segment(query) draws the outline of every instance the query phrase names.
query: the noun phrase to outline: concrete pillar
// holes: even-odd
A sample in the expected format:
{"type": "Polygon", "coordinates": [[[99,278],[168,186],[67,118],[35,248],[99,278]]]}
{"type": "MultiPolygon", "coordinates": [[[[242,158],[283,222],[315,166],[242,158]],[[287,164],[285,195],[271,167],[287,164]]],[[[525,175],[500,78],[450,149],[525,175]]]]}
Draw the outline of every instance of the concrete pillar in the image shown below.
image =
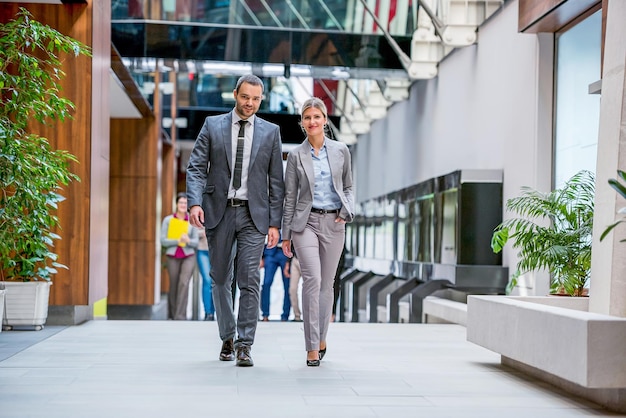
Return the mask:
{"type": "Polygon", "coordinates": [[[607,182],[609,178],[617,178],[617,169],[626,170],[626,75],[625,71],[626,53],[626,1],[618,0],[609,0],[608,5],[602,83],[602,90],[596,176],[596,195],[594,219],[594,239],[592,253],[592,270],[590,286],[590,311],[622,317],[626,317],[626,242],[619,241],[626,238],[626,225],[620,225],[600,243],[599,238],[606,227],[615,221],[617,209],[626,206],[626,201],[617,195],[607,182]]]}

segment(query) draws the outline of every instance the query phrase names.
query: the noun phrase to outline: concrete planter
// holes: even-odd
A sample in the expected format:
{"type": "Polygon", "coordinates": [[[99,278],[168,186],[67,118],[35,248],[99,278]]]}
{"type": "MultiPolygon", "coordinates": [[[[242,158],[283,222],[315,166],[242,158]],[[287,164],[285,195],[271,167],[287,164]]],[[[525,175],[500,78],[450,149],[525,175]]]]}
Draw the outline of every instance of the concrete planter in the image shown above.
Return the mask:
{"type": "Polygon", "coordinates": [[[5,289],[5,315],[2,321],[2,325],[3,329],[11,329],[16,326],[23,326],[32,327],[36,330],[42,330],[46,321],[48,313],[49,295],[51,282],[3,282],[5,289]]]}
{"type": "Polygon", "coordinates": [[[535,376],[614,410],[626,411],[626,357],[623,352],[626,345],[626,318],[617,317],[588,312],[589,298],[559,297],[468,296],[467,340],[500,354],[503,364],[535,376]]]}

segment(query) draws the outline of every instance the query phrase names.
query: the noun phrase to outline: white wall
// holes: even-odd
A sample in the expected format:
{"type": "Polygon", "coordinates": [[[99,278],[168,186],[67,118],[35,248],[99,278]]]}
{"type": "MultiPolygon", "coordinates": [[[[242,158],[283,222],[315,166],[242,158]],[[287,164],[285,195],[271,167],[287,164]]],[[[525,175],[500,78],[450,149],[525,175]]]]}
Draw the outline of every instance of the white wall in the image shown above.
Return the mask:
{"type": "MultiPolygon", "coordinates": [[[[460,169],[504,169],[504,201],[519,194],[521,185],[548,191],[551,187],[552,141],[552,76],[553,48],[552,35],[521,34],[517,32],[518,16],[518,1],[511,1],[479,28],[478,44],[456,50],[440,63],[438,78],[417,82],[411,87],[410,100],[392,105],[386,118],[374,123],[370,134],[359,136],[354,155],[354,165],[357,173],[356,196],[358,202],[378,196],[460,169]]],[[[541,275],[537,285],[532,277],[523,278],[520,293],[525,294],[545,294],[548,290],[548,275],[541,275]]],[[[504,264],[513,270],[517,261],[513,250],[509,248],[504,253],[504,264]]]]}

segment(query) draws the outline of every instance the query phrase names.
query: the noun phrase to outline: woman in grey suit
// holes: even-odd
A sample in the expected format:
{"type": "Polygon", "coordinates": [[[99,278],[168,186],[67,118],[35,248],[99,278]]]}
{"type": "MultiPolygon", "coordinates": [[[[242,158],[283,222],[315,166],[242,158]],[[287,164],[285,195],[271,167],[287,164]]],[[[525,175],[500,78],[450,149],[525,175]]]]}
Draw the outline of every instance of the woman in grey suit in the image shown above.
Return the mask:
{"type": "Polygon", "coordinates": [[[352,221],[354,214],[352,186],[351,158],[347,145],[331,140],[324,135],[327,122],[327,110],[323,101],[318,98],[311,98],[304,102],[301,113],[301,124],[308,138],[288,154],[285,176],[285,195],[282,230],[283,241],[282,248],[285,256],[293,257],[291,249],[292,241],[299,258],[303,280],[302,307],[308,366],[318,366],[326,351],[326,338],[329,326],[333,302],[333,281],[345,241],[345,223],[352,221]]]}

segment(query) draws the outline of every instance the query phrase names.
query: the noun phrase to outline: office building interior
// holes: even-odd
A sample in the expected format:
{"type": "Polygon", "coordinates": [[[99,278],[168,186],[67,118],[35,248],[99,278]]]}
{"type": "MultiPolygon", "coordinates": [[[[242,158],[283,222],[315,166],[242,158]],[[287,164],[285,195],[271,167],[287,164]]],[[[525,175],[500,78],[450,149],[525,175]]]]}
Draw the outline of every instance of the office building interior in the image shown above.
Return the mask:
{"type": "Polygon", "coordinates": [[[626,410],[626,358],[619,349],[626,321],[626,267],[621,226],[602,242],[599,237],[623,203],[608,183],[624,165],[626,154],[626,3],[620,0],[81,0],[16,2],[1,0],[0,19],[8,22],[20,7],[28,8],[35,18],[90,46],[93,55],[64,60],[63,92],[75,105],[73,118],[46,132],[54,145],[77,156],[73,169],[82,181],[70,184],[58,210],[63,239],[56,245],[60,260],[70,268],[58,273],[50,290],[49,325],[75,325],[96,319],[163,319],[167,282],[159,240],[161,218],[172,212],[175,195],[185,189],[185,168],[195,139],[206,116],[227,112],[234,106],[233,89],[238,76],[253,72],[265,82],[265,97],[258,116],[280,125],[285,155],[305,138],[298,123],[301,103],[310,96],[322,97],[329,110],[329,138],[348,144],[351,151],[357,216],[347,229],[348,271],[342,291],[341,320],[351,322],[423,322],[424,299],[436,292],[464,305],[468,339],[501,354],[508,365],[551,382],[615,410],[626,410]],[[565,301],[523,303],[550,293],[550,276],[546,271],[521,274],[501,317],[510,331],[511,317],[533,316],[534,324],[515,330],[531,332],[539,344],[551,334],[540,323],[577,321],[575,334],[585,353],[557,361],[533,358],[541,347],[505,346],[502,328],[483,326],[498,308],[493,298],[503,298],[519,257],[513,247],[495,255],[489,244],[494,227],[512,215],[504,206],[525,187],[550,192],[582,169],[596,173],[592,272],[583,306],[570,309],[565,301]],[[357,289],[387,289],[376,301],[359,296],[357,289]],[[579,375],[572,376],[565,363],[580,360],[579,375]],[[617,340],[611,348],[600,342],[617,340]]]}

